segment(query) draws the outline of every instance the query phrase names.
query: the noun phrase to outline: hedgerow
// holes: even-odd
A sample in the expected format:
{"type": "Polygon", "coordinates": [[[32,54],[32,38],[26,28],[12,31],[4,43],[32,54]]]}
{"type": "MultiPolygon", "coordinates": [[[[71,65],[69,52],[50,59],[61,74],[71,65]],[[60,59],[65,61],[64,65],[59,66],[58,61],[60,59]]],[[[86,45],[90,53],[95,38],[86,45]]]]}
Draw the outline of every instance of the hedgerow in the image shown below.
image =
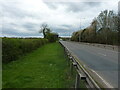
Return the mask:
{"type": "Polygon", "coordinates": [[[25,55],[25,54],[30,52],[34,50],[47,43],[49,41],[47,39],[37,38],[2,38],[2,62],[5,63],[6,63],[17,60],[20,56],[25,55]]]}

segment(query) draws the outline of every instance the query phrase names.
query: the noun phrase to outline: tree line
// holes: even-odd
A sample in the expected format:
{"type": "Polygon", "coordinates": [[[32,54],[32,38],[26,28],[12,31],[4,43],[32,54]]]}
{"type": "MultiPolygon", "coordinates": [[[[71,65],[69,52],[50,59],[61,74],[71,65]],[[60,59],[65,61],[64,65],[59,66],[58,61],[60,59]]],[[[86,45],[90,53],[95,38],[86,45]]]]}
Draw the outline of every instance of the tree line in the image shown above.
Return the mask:
{"type": "Polygon", "coordinates": [[[119,43],[118,39],[119,37],[118,35],[120,31],[119,27],[118,29],[120,17],[119,18],[118,14],[115,14],[114,11],[108,10],[104,10],[106,11],[103,11],[99,14],[97,18],[94,18],[94,19],[89,27],[85,28],[86,29],[79,30],[75,32],[73,32],[71,39],[73,41],[79,41],[83,42],[96,43],[107,44],[118,45],[119,43]]]}

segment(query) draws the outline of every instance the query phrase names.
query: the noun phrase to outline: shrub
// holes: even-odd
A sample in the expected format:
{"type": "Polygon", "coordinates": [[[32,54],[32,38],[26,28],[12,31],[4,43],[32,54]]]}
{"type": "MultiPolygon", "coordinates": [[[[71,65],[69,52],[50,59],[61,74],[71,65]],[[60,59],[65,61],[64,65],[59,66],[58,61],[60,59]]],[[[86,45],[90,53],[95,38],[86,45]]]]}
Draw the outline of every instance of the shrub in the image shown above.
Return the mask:
{"type": "Polygon", "coordinates": [[[58,34],[56,33],[48,33],[46,34],[46,38],[47,38],[49,42],[56,42],[58,39],[58,34]]]}

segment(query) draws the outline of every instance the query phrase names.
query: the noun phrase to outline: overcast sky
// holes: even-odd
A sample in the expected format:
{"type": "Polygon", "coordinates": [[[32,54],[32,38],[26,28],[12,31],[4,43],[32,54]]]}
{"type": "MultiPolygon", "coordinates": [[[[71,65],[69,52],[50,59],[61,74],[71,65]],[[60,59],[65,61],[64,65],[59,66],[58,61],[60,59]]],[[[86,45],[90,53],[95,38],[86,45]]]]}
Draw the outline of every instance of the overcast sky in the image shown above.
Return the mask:
{"type": "Polygon", "coordinates": [[[42,36],[42,34],[39,34],[40,27],[42,23],[47,23],[52,30],[52,31],[57,33],[61,36],[69,36],[73,33],[71,32],[77,31],[80,27],[80,22],[81,24],[81,28],[85,28],[85,27],[89,26],[93,19],[98,16],[100,12],[106,9],[110,10],[114,10],[117,14],[118,6],[118,1],[120,0],[99,1],[95,2],[92,0],[91,0],[88,2],[84,0],[85,1],[75,0],[77,1],[71,0],[67,0],[67,2],[66,2],[62,0],[47,0],[49,1],[41,0],[0,0],[0,28],[2,29],[2,33],[0,36],[10,36],[14,37],[18,36],[19,37],[42,36]]]}

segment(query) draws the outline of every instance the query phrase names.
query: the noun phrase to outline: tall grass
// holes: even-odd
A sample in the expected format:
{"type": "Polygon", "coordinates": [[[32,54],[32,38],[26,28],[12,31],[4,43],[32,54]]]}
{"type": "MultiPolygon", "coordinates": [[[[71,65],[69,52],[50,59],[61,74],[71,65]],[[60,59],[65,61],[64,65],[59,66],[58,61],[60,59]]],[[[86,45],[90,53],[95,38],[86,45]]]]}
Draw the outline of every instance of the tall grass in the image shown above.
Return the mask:
{"type": "Polygon", "coordinates": [[[37,38],[2,38],[2,61],[3,63],[7,63],[11,61],[13,61],[17,59],[21,56],[34,50],[47,43],[49,41],[47,39],[37,38]]]}

